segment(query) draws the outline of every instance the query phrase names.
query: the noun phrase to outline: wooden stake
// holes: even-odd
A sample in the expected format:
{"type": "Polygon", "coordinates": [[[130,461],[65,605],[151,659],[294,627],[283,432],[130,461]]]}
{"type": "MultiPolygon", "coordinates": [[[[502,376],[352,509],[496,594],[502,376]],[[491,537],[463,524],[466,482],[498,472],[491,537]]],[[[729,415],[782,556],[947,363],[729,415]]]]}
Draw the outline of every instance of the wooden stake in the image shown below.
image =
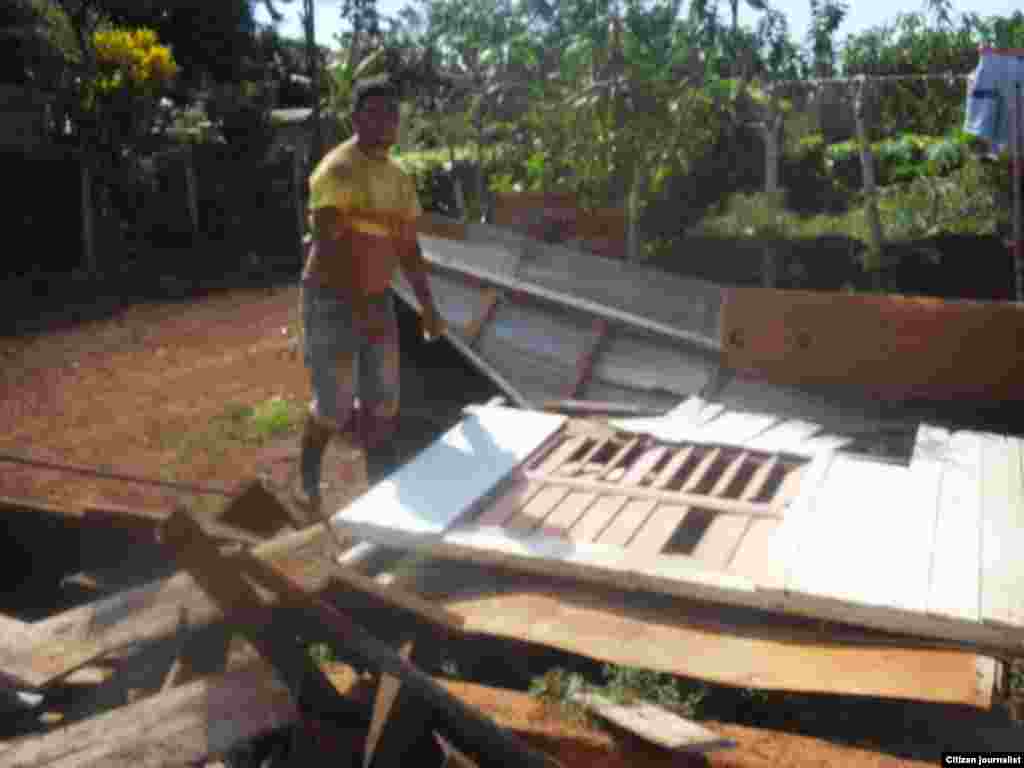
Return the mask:
{"type": "Polygon", "coordinates": [[[81,202],[83,246],[86,268],[89,274],[94,275],[98,272],[95,249],[95,235],[91,172],[89,166],[89,156],[87,151],[83,149],[80,156],[81,160],[81,172],[80,176],[81,190],[81,202]]]}
{"type": "Polygon", "coordinates": [[[195,171],[192,146],[190,143],[183,154],[188,209],[192,228],[193,237],[198,240],[200,233],[200,227],[198,205],[198,189],[195,171]]]}
{"type": "Polygon", "coordinates": [[[869,80],[862,75],[856,95],[854,111],[860,151],[867,214],[871,238],[870,249],[871,259],[870,270],[880,270],[884,263],[884,237],[877,202],[877,190],[873,154],[870,147],[870,138],[866,114],[869,91],[869,80]]]}
{"type": "Polygon", "coordinates": [[[1011,182],[1013,186],[1013,248],[1017,302],[1024,302],[1024,233],[1022,233],[1022,171],[1021,166],[1024,153],[1024,121],[1021,114],[1022,107],[1021,82],[1016,82],[1015,86],[1014,105],[1010,112],[1011,118],[1011,134],[1010,138],[1011,154],[1011,182]]]}

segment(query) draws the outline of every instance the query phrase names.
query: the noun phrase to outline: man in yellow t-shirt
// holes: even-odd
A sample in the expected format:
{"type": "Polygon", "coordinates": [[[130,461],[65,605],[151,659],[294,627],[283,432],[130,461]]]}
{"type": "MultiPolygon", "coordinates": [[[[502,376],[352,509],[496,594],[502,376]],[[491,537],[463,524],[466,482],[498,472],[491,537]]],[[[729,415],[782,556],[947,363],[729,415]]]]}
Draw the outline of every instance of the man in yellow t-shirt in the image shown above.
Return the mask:
{"type": "Polygon", "coordinates": [[[399,407],[399,358],[398,335],[390,284],[396,267],[402,268],[421,306],[422,331],[429,340],[441,336],[447,327],[435,307],[427,277],[427,269],[416,235],[420,207],[412,180],[387,156],[396,140],[399,120],[399,96],[396,87],[384,77],[357,83],[352,118],[356,136],[331,150],[317,166],[310,178],[310,217],[313,239],[301,280],[304,333],[304,360],[311,373],[313,400],[304,426],[299,464],[302,502],[319,507],[322,457],[332,434],[350,431],[365,450],[369,480],[374,483],[392,459],[391,443],[399,407]]]}

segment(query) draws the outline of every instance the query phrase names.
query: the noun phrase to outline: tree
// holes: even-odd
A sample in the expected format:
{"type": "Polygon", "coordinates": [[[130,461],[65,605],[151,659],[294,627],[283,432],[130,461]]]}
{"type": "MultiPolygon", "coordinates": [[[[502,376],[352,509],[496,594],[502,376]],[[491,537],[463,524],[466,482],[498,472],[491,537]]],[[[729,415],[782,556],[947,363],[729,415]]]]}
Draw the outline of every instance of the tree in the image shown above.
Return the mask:
{"type": "Polygon", "coordinates": [[[849,7],[845,0],[810,0],[811,18],[811,27],[809,32],[813,61],[817,76],[822,77],[830,77],[833,72],[835,56],[833,39],[836,32],[846,17],[849,7]]]}

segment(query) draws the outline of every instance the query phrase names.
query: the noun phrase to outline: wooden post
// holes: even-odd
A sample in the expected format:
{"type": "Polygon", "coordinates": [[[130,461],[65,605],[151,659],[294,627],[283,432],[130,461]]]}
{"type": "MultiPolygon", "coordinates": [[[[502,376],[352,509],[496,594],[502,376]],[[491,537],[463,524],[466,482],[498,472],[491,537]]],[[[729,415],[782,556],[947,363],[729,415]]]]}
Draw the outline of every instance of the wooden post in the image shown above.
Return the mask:
{"type": "Polygon", "coordinates": [[[200,232],[198,205],[198,193],[193,154],[193,145],[189,143],[183,155],[186,186],[187,202],[194,240],[198,240],[200,232]]]}
{"type": "Polygon", "coordinates": [[[1022,85],[1018,81],[1015,85],[1014,104],[1010,112],[1011,118],[1011,134],[1010,138],[1011,154],[1011,168],[1010,179],[1013,186],[1013,250],[1017,302],[1024,302],[1024,233],[1022,233],[1022,166],[1024,150],[1024,122],[1021,115],[1022,105],[1022,85]]]}
{"type": "MultiPolygon", "coordinates": [[[[763,128],[765,147],[765,191],[771,198],[773,202],[778,198],[779,188],[779,167],[780,145],[783,122],[783,117],[778,105],[777,88],[772,85],[769,110],[763,128]]],[[[764,250],[762,270],[762,286],[772,288],[777,285],[778,261],[777,247],[770,243],[764,250]]],[[[781,210],[776,210],[776,216],[781,215],[781,210]]]]}
{"type": "Polygon", "coordinates": [[[95,232],[91,173],[89,165],[89,154],[87,149],[83,148],[80,155],[81,165],[81,172],[80,176],[81,188],[82,236],[86,270],[91,275],[95,275],[98,271],[95,248],[95,232]]]}
{"type": "Polygon", "coordinates": [[[884,237],[877,202],[877,190],[873,154],[870,147],[870,134],[868,129],[866,113],[870,82],[866,76],[860,76],[854,106],[854,113],[859,144],[869,227],[871,240],[869,246],[870,262],[867,268],[876,272],[883,266],[884,252],[884,237]]]}

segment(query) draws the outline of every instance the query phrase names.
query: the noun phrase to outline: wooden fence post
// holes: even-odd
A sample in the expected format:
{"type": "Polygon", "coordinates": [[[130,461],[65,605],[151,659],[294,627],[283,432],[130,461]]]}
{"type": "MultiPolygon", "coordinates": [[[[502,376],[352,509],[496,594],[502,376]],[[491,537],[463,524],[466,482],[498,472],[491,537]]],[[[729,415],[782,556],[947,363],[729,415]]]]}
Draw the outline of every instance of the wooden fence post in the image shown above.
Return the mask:
{"type": "Polygon", "coordinates": [[[1016,289],[1016,298],[1018,302],[1024,301],[1024,243],[1022,229],[1022,166],[1024,150],[1024,121],[1021,114],[1022,106],[1022,84],[1018,82],[1015,85],[1014,102],[1010,111],[1011,121],[1010,131],[1011,163],[1010,181],[1013,186],[1013,219],[1012,232],[1013,242],[1012,247],[1014,262],[1016,289]]]}
{"type": "Polygon", "coordinates": [[[870,263],[867,267],[876,273],[876,278],[884,262],[884,238],[877,201],[877,189],[873,154],[870,145],[870,138],[866,114],[868,97],[870,92],[870,82],[866,76],[860,76],[854,106],[854,114],[860,151],[867,215],[871,241],[869,245],[870,263]]]}
{"type": "Polygon", "coordinates": [[[95,246],[95,226],[92,189],[92,177],[89,165],[89,153],[84,147],[80,154],[81,205],[82,221],[82,233],[86,270],[91,275],[95,275],[98,271],[95,246]]]}
{"type": "MultiPolygon", "coordinates": [[[[773,204],[778,199],[779,187],[780,146],[783,126],[783,116],[778,103],[778,88],[774,84],[771,88],[769,108],[763,127],[763,135],[765,143],[765,191],[772,199],[773,204]]],[[[762,269],[762,286],[770,288],[777,286],[778,266],[778,254],[775,244],[770,244],[764,249],[762,269]]],[[[775,214],[781,216],[781,204],[775,214]]]]}
{"type": "Polygon", "coordinates": [[[194,239],[198,240],[200,232],[200,227],[198,207],[198,192],[193,153],[193,145],[189,142],[183,155],[188,210],[194,239]]]}

